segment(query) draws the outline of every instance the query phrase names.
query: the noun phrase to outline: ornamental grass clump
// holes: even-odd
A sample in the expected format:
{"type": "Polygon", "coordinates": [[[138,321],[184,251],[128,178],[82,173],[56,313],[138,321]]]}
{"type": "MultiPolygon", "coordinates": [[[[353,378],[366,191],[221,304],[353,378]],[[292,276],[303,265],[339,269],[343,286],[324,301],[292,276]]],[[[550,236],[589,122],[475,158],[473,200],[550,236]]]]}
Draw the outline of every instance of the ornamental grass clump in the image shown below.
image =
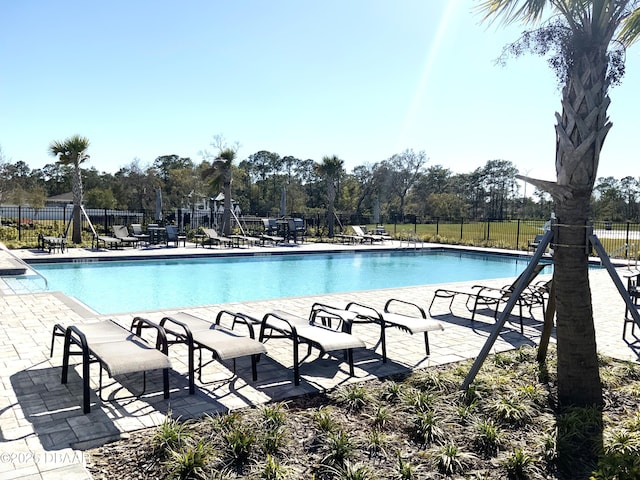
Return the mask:
{"type": "Polygon", "coordinates": [[[351,460],[355,452],[356,446],[353,442],[352,437],[343,431],[337,431],[339,432],[330,433],[327,438],[325,444],[325,451],[326,453],[322,460],[322,464],[335,467],[343,467],[346,460],[351,460]]]}
{"type": "Polygon", "coordinates": [[[153,446],[159,451],[160,455],[166,455],[169,451],[179,450],[191,436],[191,434],[188,429],[188,422],[183,422],[178,419],[172,418],[171,411],[168,411],[162,423],[158,426],[152,439],[153,446]]]}
{"type": "Polygon", "coordinates": [[[415,465],[406,460],[404,460],[399,450],[397,453],[398,465],[397,478],[400,480],[412,480],[417,478],[417,469],[415,465]]]}
{"type": "Polygon", "coordinates": [[[189,442],[177,449],[172,449],[168,451],[168,457],[164,465],[170,477],[182,479],[202,479],[206,478],[207,470],[207,465],[213,455],[213,450],[209,444],[203,440],[199,440],[196,442],[189,442]]]}
{"type": "Polygon", "coordinates": [[[383,383],[383,387],[381,390],[380,398],[384,401],[391,404],[396,404],[401,401],[403,396],[404,388],[402,384],[391,381],[387,381],[383,383]]]}
{"type": "Polygon", "coordinates": [[[418,441],[425,444],[431,444],[444,438],[444,432],[440,426],[441,418],[431,410],[426,410],[428,411],[420,412],[415,415],[413,424],[415,436],[418,441]]]}
{"type": "Polygon", "coordinates": [[[376,478],[372,469],[368,466],[358,462],[352,463],[346,460],[341,467],[330,466],[326,468],[326,471],[332,474],[334,479],[341,480],[373,480],[376,478]]]}
{"type": "Polygon", "coordinates": [[[502,444],[504,435],[499,425],[498,425],[491,419],[485,419],[477,422],[474,428],[475,432],[474,439],[474,444],[480,453],[490,457],[496,456],[502,444]]]}
{"type": "Polygon", "coordinates": [[[366,389],[363,385],[352,385],[347,387],[339,389],[337,392],[338,401],[350,412],[357,412],[363,409],[371,400],[371,399],[366,389]]]}
{"type": "Polygon", "coordinates": [[[521,448],[515,448],[512,452],[504,457],[500,463],[505,469],[509,477],[517,480],[529,478],[529,477],[533,470],[534,458],[523,449],[521,448]]]}
{"type": "Polygon", "coordinates": [[[247,464],[256,440],[255,434],[246,427],[240,426],[230,430],[223,435],[225,446],[225,453],[230,462],[240,469],[247,464]]]}
{"type": "Polygon", "coordinates": [[[335,419],[333,415],[333,409],[327,406],[323,406],[313,413],[313,417],[315,421],[316,426],[322,433],[327,434],[333,433],[339,431],[341,425],[335,419]]]}
{"type": "Polygon", "coordinates": [[[271,455],[267,454],[266,462],[260,473],[260,478],[264,480],[286,480],[288,473],[288,469],[278,461],[278,459],[271,455]]]}
{"type": "Polygon", "coordinates": [[[474,458],[473,454],[466,452],[456,445],[452,443],[448,443],[441,446],[435,447],[431,454],[434,461],[435,465],[439,472],[448,475],[452,475],[458,473],[463,472],[467,466],[474,458]]]}

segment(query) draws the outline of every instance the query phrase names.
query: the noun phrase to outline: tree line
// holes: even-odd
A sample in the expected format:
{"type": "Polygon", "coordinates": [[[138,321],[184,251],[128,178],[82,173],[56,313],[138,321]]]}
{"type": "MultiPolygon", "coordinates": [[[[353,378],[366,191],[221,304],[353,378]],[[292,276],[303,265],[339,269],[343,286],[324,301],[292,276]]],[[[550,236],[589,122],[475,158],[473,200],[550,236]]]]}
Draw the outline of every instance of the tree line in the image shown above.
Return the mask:
{"type": "MultiPolygon", "coordinates": [[[[343,161],[334,156],[338,163],[328,170],[323,162],[281,155],[275,152],[259,151],[231,164],[232,198],[239,203],[242,213],[263,216],[280,215],[282,199],[286,196],[286,211],[291,214],[305,214],[328,211],[329,205],[338,212],[362,216],[373,216],[377,212],[387,220],[402,221],[415,216],[421,219],[477,219],[548,218],[553,208],[550,196],[537,188],[530,197],[523,194],[521,183],[517,179],[518,169],[508,160],[491,160],[469,173],[456,173],[441,165],[429,165],[426,152],[407,149],[383,161],[358,165],[347,173],[343,161]],[[328,185],[333,182],[333,200],[328,199],[328,185]]],[[[199,161],[175,154],[158,156],[151,164],[143,165],[137,158],[114,173],[101,172],[93,165],[81,169],[85,207],[152,211],[155,207],[156,189],[161,188],[164,209],[189,208],[220,193],[223,189],[215,174],[216,156],[204,151],[199,161]]],[[[42,207],[47,198],[73,191],[74,164],[56,161],[32,170],[24,161],[12,162],[4,159],[0,150],[0,203],[42,207]]],[[[592,208],[594,220],[636,221],[640,219],[640,178],[628,176],[619,180],[612,177],[599,178],[594,189],[592,208]]]]}

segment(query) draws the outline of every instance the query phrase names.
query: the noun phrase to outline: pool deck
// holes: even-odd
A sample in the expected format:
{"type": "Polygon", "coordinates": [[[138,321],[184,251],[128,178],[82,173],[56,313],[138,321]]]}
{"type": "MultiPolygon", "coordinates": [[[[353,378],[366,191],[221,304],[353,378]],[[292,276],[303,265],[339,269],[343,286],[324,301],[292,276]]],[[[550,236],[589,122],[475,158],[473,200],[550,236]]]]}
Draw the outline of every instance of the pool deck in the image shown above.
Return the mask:
{"type": "MultiPolygon", "coordinates": [[[[319,357],[314,353],[301,367],[302,380],[297,388],[293,383],[291,342],[271,339],[266,345],[268,353],[258,364],[258,381],[252,382],[250,363],[241,358],[237,363],[237,376],[230,381],[203,386],[198,383],[195,396],[187,392],[185,350],[178,346],[170,351],[173,369],[170,374],[171,398],[167,402],[162,396],[159,375],[148,375],[148,394],[139,399],[104,403],[92,392],[92,412],[85,416],[80,406],[82,391],[79,374],[72,368],[68,385],[60,385],[62,341],[57,340],[53,357],[49,357],[52,327],[55,323],[76,324],[110,318],[127,327],[136,314],[156,321],[177,310],[132,312],[115,315],[99,315],[77,301],[57,292],[14,295],[0,287],[1,330],[0,439],[0,479],[89,479],[84,463],[90,462],[86,450],[126,436],[130,432],[159,425],[169,409],[175,417],[187,419],[325,390],[350,383],[473,358],[478,354],[494,327],[492,313],[483,310],[472,324],[462,298],[455,300],[451,314],[446,299],[434,304],[433,318],[443,323],[444,331],[430,333],[431,356],[425,357],[423,335],[412,336],[390,328],[387,332],[388,362],[383,365],[377,344],[379,330],[369,325],[356,325],[353,332],[364,340],[368,348],[355,351],[355,378],[350,377],[345,363],[332,357],[319,357]]],[[[476,282],[455,283],[205,306],[180,310],[213,318],[223,308],[259,317],[277,308],[307,317],[312,303],[321,302],[342,306],[352,300],[381,309],[387,299],[396,298],[416,302],[427,310],[436,288],[469,286],[476,282]]],[[[621,359],[640,361],[640,338],[626,334],[633,344],[621,339],[625,306],[607,272],[591,270],[590,279],[599,353],[621,359]]],[[[118,251],[71,249],[64,253],[47,254],[33,250],[12,251],[23,259],[41,258],[86,261],[99,257],[120,258],[186,255],[214,255],[236,253],[237,249],[202,249],[188,243],[186,247],[122,249],[118,251]]],[[[505,324],[492,351],[499,352],[525,345],[536,345],[541,335],[541,310],[535,309],[535,319],[525,316],[523,336],[515,319],[505,324]]],[[[278,253],[416,248],[414,244],[387,241],[381,245],[306,244],[293,247],[253,247],[241,250],[245,253],[278,253]]],[[[228,375],[228,370],[212,365],[206,375],[228,375]]],[[[499,279],[482,284],[500,286],[511,283],[513,279],[499,279]]],[[[125,385],[139,382],[138,375],[120,379],[125,385]]],[[[10,255],[0,247],[0,266],[10,255]]],[[[98,369],[93,367],[92,378],[96,382],[98,369]]],[[[424,248],[443,246],[424,244],[424,248]]]]}

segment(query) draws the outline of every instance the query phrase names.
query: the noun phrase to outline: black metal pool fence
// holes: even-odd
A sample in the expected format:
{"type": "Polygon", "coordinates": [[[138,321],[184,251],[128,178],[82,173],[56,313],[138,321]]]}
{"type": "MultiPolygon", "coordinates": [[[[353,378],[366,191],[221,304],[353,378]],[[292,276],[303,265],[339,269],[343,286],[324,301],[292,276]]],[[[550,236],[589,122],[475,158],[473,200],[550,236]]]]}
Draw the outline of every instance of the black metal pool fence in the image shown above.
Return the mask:
{"type": "MultiPolygon", "coordinates": [[[[334,221],[334,233],[342,233],[351,225],[384,225],[387,232],[399,239],[416,239],[428,242],[462,244],[526,250],[531,250],[530,244],[538,234],[544,233],[545,219],[516,219],[502,220],[458,218],[454,219],[423,218],[410,214],[402,219],[345,214],[337,214],[334,221]]],[[[0,241],[18,240],[22,244],[37,246],[38,234],[58,236],[63,234],[71,217],[73,209],[71,205],[52,207],[35,208],[26,206],[0,205],[0,241]]],[[[136,223],[146,225],[152,223],[177,224],[182,231],[195,233],[199,227],[222,227],[221,215],[202,210],[175,209],[171,211],[163,211],[160,219],[155,218],[155,211],[134,211],[110,209],[87,209],[86,213],[97,233],[110,233],[112,225],[129,225],[136,223]]],[[[610,256],[616,258],[638,258],[640,249],[640,223],[625,222],[593,221],[594,231],[610,256]]],[[[292,217],[303,219],[309,236],[327,239],[328,235],[327,215],[323,213],[303,214],[293,213],[292,217]]],[[[263,228],[262,219],[269,216],[249,216],[245,215],[232,219],[235,228],[241,228],[249,233],[258,232],[263,228]]],[[[88,220],[83,215],[83,231],[90,236],[91,230],[88,220]]]]}

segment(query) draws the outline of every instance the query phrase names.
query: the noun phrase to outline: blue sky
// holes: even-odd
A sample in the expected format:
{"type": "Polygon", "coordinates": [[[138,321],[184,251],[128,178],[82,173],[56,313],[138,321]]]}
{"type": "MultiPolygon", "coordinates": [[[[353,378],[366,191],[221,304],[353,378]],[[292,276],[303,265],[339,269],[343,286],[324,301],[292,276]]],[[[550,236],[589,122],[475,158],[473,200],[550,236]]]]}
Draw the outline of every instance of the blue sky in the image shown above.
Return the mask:
{"type": "MultiPolygon", "coordinates": [[[[458,173],[471,171],[492,159],[506,159],[531,176],[554,180],[555,113],[560,107],[560,94],[553,74],[543,59],[530,56],[512,60],[504,67],[494,64],[504,45],[516,39],[524,27],[481,24],[473,0],[327,0],[319,1],[279,0],[95,1],[64,0],[56,1],[0,1],[0,143],[6,161],[24,161],[33,169],[55,161],[46,153],[49,143],[77,133],[90,138],[89,166],[112,173],[138,159],[144,167],[160,155],[176,154],[199,161],[216,133],[241,144],[240,160],[261,149],[318,161],[325,155],[339,155],[348,170],[359,164],[379,162],[408,148],[426,151],[430,165],[440,164],[458,173]]],[[[639,109],[640,97],[634,90],[640,79],[640,45],[629,50],[625,83],[613,89],[609,114],[614,125],[605,143],[598,176],[640,176],[635,164],[637,130],[634,115],[639,109]]]]}

